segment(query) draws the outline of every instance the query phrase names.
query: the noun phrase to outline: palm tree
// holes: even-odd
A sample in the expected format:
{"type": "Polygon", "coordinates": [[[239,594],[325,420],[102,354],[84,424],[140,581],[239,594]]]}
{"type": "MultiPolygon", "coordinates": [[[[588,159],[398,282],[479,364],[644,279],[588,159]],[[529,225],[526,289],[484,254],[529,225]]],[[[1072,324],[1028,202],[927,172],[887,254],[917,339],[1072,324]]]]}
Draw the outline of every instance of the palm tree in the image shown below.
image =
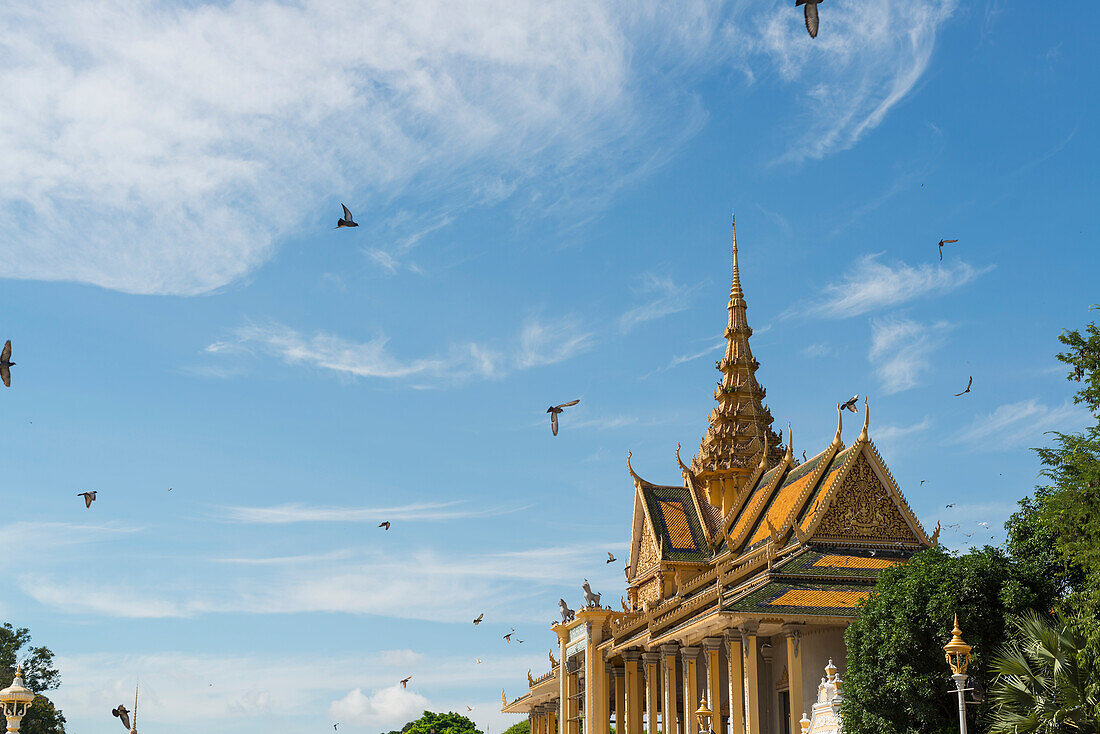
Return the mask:
{"type": "Polygon", "coordinates": [[[1087,675],[1080,664],[1085,643],[1084,638],[1072,630],[1070,623],[1061,614],[1052,620],[1032,611],[1015,618],[1012,622],[1018,633],[1016,641],[1002,648],[992,662],[991,669],[997,676],[990,690],[990,699],[993,705],[991,734],[1100,734],[1100,701],[1088,694],[1087,675]]]}

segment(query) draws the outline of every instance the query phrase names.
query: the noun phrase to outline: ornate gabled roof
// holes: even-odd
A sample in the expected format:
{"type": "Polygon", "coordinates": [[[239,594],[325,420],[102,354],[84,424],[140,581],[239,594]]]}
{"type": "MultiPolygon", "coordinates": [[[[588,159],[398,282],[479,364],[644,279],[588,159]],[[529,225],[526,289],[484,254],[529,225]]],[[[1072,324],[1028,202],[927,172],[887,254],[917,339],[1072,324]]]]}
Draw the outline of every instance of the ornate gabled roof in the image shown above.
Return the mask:
{"type": "Polygon", "coordinates": [[[743,481],[751,475],[766,445],[771,447],[767,463],[772,464],[780,459],[779,439],[771,428],[773,418],[763,402],[766,392],[756,379],[755,374],[759,364],[752,355],[749,342],[752,331],[747,322],[747,304],[740,284],[737,257],[736,231],[734,223],[732,246],[732,279],[728,313],[728,322],[725,334],[727,344],[724,357],[715,364],[722,376],[714,395],[717,403],[709,418],[710,425],[691,464],[691,471],[702,480],[735,477],[743,481]]]}
{"type": "Polygon", "coordinates": [[[860,550],[840,547],[814,546],[782,560],[773,567],[771,573],[772,578],[815,580],[821,578],[830,578],[861,579],[873,582],[883,570],[907,562],[910,552],[896,552],[889,550],[872,551],[865,549],[860,550]]]}
{"type": "Polygon", "coordinates": [[[660,546],[662,561],[706,562],[710,554],[700,517],[696,509],[690,489],[684,487],[649,485],[639,488],[652,528],[660,546]]]}

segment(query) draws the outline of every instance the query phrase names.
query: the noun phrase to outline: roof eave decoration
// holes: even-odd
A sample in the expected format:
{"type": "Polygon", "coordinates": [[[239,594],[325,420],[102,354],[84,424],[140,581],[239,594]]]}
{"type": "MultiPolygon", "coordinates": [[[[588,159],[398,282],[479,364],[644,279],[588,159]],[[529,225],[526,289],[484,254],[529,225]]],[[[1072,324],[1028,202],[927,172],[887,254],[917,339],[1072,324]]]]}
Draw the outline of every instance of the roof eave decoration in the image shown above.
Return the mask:
{"type": "Polygon", "coordinates": [[[722,521],[723,533],[727,539],[727,543],[732,544],[732,539],[729,533],[732,529],[736,519],[746,502],[750,499],[754,489],[767,469],[766,462],[768,451],[767,435],[765,435],[764,450],[754,472],[744,486],[740,488],[738,494],[729,511],[722,521]]]}
{"type": "Polygon", "coordinates": [[[767,485],[761,488],[754,501],[754,506],[749,509],[750,514],[743,527],[734,538],[734,542],[730,549],[744,550],[740,547],[745,541],[752,529],[758,522],[762,513],[767,509],[771,497],[790,469],[792,464],[792,458],[788,455],[784,455],[778,465],[774,467],[775,471],[774,475],[767,485]]]}
{"type": "MultiPolygon", "coordinates": [[[[843,448],[843,443],[840,439],[841,423],[840,412],[838,407],[838,428],[837,435],[821,454],[823,454],[811,473],[811,477],[799,496],[793,504],[790,512],[780,527],[781,533],[792,528],[800,543],[804,544],[809,537],[808,533],[802,531],[797,521],[799,516],[820,482],[827,469],[835,457],[843,448]]],[[[814,456],[811,461],[819,457],[814,456]]]]}
{"type": "Polygon", "coordinates": [[[656,486],[641,477],[634,471],[631,463],[632,453],[628,451],[627,465],[628,471],[634,481],[636,488],[640,489],[643,487],[649,487],[656,486]]]}

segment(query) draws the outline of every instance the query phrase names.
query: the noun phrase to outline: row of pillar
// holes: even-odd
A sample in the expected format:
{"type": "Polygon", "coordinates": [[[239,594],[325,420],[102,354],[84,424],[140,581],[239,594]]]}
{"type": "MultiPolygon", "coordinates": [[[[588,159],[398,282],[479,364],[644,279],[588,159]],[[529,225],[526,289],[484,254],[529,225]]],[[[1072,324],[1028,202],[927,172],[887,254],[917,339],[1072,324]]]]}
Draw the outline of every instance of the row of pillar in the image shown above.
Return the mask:
{"type": "MultiPolygon", "coordinates": [[[[714,712],[711,727],[718,734],[757,734],[761,733],[758,624],[746,623],[738,630],[703,640],[701,646],[662,645],[650,651],[628,650],[622,653],[623,667],[605,663],[597,681],[595,665],[585,665],[585,692],[580,691],[581,661],[576,658],[563,662],[565,673],[561,681],[561,721],[557,730],[548,723],[554,715],[541,719],[544,729],[532,729],[532,734],[609,734],[610,718],[614,717],[618,734],[701,734],[694,712],[700,699],[705,698],[710,709],[714,712]],[[720,668],[723,647],[726,656],[728,688],[723,697],[720,668]],[[704,691],[699,690],[698,665],[701,656],[705,669],[704,691]],[[728,704],[728,729],[722,730],[723,703],[728,704]],[[678,701],[678,682],[686,700],[678,701]],[[589,726],[582,732],[581,719],[589,726]],[[676,715],[681,707],[684,713],[682,717],[676,715]],[[614,711],[606,710],[610,701],[614,711]],[[587,703],[582,714],[582,699],[587,703]]],[[[797,717],[802,705],[802,673],[799,626],[785,626],[792,734],[800,733],[797,717]]]]}

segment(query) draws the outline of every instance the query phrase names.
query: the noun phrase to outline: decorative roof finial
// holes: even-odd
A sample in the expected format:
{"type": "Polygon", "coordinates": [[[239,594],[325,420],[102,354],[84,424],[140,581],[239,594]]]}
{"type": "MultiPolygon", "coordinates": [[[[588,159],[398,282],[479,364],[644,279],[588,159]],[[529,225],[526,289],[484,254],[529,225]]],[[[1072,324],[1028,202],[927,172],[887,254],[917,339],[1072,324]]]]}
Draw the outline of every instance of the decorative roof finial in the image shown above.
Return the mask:
{"type": "Polygon", "coordinates": [[[744,298],[739,277],[738,258],[736,235],[735,215],[731,210],[732,247],[731,258],[731,300],[744,298]]]}
{"type": "Polygon", "coordinates": [[[867,398],[865,395],[865,418],[862,430],[858,440],[862,442],[867,442],[869,439],[868,429],[869,425],[869,407],[867,398]]]}
{"type": "Polygon", "coordinates": [[[768,439],[769,437],[767,432],[765,432],[763,441],[764,445],[764,449],[761,455],[759,464],[759,468],[762,470],[766,468],[768,452],[768,439]]]}
{"type": "Polygon", "coordinates": [[[838,425],[832,444],[838,447],[841,445],[842,423],[843,419],[842,412],[839,402],[837,405],[838,425]]]}
{"type": "Polygon", "coordinates": [[[793,455],[793,430],[789,421],[788,426],[788,443],[786,453],[786,457],[789,462],[793,455]]]}

